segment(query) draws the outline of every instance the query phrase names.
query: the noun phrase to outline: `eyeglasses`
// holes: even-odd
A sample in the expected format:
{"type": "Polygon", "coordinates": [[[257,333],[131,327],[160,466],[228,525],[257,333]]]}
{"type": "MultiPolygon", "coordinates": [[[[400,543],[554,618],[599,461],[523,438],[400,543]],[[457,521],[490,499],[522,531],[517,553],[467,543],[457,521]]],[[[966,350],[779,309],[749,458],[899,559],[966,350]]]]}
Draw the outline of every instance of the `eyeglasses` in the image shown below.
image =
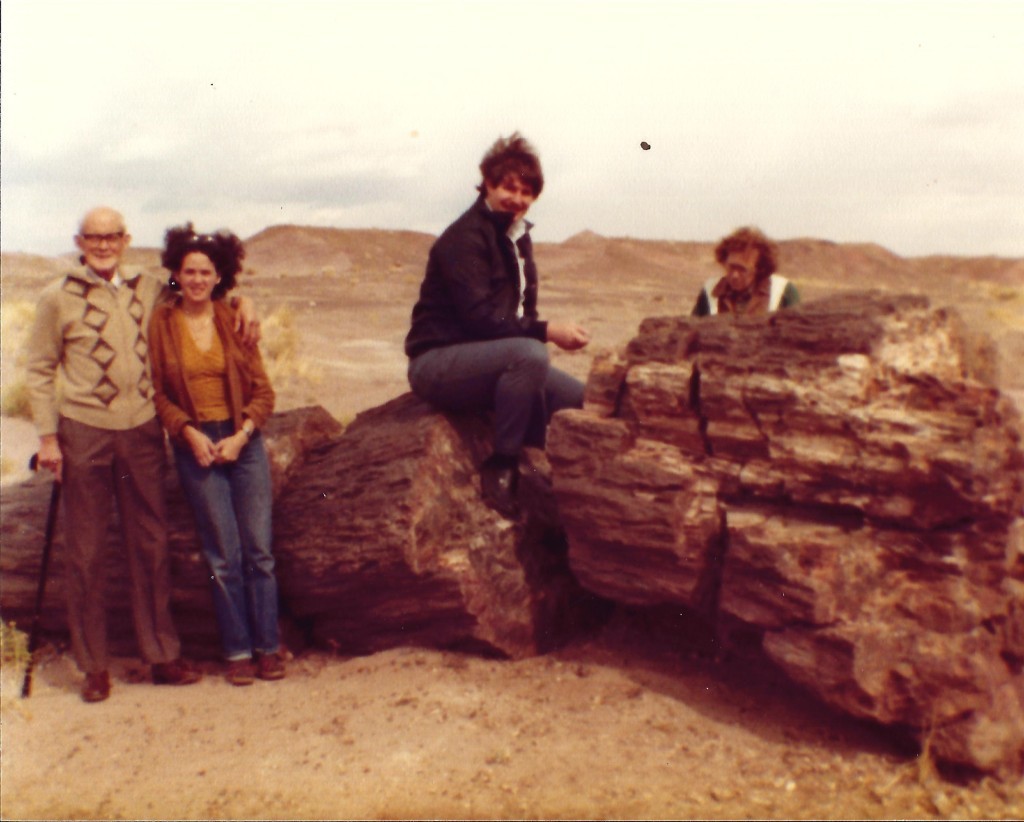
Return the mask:
{"type": "Polygon", "coordinates": [[[126,234],[122,231],[117,233],[105,234],[91,234],[87,233],[79,236],[88,244],[97,246],[105,243],[113,245],[121,241],[126,234]]]}

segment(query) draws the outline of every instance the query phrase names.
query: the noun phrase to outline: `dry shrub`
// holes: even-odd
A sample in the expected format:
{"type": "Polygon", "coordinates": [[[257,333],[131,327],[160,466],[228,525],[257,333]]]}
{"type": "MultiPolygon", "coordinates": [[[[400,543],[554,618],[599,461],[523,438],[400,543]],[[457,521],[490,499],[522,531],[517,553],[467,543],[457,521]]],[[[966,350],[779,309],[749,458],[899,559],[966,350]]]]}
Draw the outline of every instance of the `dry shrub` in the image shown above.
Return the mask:
{"type": "Polygon", "coordinates": [[[268,316],[262,324],[261,348],[265,365],[269,371],[272,366],[291,361],[295,358],[298,344],[298,335],[294,326],[294,315],[289,306],[282,306],[268,316]]]}
{"type": "Polygon", "coordinates": [[[963,337],[964,341],[963,359],[967,375],[972,378],[989,385],[998,386],[1000,382],[999,354],[998,349],[991,337],[987,333],[965,329],[963,337]]]}
{"type": "Polygon", "coordinates": [[[989,297],[994,300],[1000,302],[1020,302],[1024,301],[1024,289],[1012,286],[1001,284],[990,284],[988,287],[989,297]]]}
{"type": "Polygon", "coordinates": [[[296,328],[294,313],[289,306],[282,306],[269,315],[262,323],[261,350],[267,374],[276,392],[281,393],[287,390],[292,390],[318,383],[322,376],[319,368],[299,353],[300,345],[299,334],[296,328]]]}
{"type": "Polygon", "coordinates": [[[23,668],[28,661],[28,638],[26,634],[18,629],[14,622],[9,623],[5,620],[0,620],[0,663],[4,666],[13,665],[17,668],[23,668]]]}
{"type": "Polygon", "coordinates": [[[24,348],[30,327],[35,315],[35,305],[28,301],[3,301],[0,305],[0,362],[3,372],[3,379],[0,385],[0,412],[5,416],[30,418],[24,365],[24,348]]]}
{"type": "Polygon", "coordinates": [[[17,374],[12,378],[5,377],[0,388],[0,414],[7,417],[15,417],[27,419],[31,419],[28,390],[23,371],[19,368],[17,374]]]}
{"type": "Polygon", "coordinates": [[[17,464],[5,455],[0,457],[0,478],[4,478],[21,470],[23,466],[17,464]]]}
{"type": "Polygon", "coordinates": [[[987,296],[993,304],[988,309],[988,319],[995,321],[996,326],[1017,330],[1024,329],[1024,288],[1001,284],[988,284],[986,288],[987,296]]]}

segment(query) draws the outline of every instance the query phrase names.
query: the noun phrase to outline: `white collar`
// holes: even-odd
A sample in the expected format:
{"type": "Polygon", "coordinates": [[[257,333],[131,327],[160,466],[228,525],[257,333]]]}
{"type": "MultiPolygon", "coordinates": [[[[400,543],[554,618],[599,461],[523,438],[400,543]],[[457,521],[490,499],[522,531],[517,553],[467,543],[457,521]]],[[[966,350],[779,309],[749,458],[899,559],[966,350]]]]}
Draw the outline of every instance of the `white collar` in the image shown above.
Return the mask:
{"type": "Polygon", "coordinates": [[[520,218],[511,223],[506,233],[510,240],[515,243],[527,233],[528,226],[526,221],[524,218],[520,218]]]}
{"type": "Polygon", "coordinates": [[[120,268],[116,269],[112,277],[108,280],[100,275],[89,266],[86,266],[86,270],[94,277],[116,290],[125,282],[124,278],[120,275],[120,268]]]}

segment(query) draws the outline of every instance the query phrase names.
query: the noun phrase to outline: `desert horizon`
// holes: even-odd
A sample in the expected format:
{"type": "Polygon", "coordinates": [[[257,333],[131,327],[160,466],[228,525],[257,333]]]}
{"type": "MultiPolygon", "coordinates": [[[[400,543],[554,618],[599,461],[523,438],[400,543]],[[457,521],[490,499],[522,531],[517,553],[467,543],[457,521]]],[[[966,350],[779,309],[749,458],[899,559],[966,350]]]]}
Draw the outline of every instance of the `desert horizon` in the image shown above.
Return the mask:
{"type": "MultiPolygon", "coordinates": [[[[1024,261],[1024,256],[995,252],[989,253],[949,252],[933,251],[917,253],[901,253],[888,247],[884,242],[868,238],[857,240],[842,240],[808,234],[771,237],[781,245],[807,243],[866,249],[907,260],[934,260],[938,259],[1024,261]]],[[[270,224],[247,235],[239,234],[244,244],[276,234],[292,232],[315,234],[320,232],[366,236],[378,234],[437,239],[437,233],[409,228],[389,228],[377,226],[326,225],[283,222],[270,224]]],[[[560,240],[537,240],[535,247],[556,246],[599,240],[684,246],[714,246],[721,237],[685,238],[636,236],[622,233],[603,232],[584,227],[560,240]]],[[[43,260],[60,260],[77,257],[78,253],[71,239],[75,229],[72,225],[67,233],[69,238],[67,250],[50,253],[37,249],[0,247],[0,254],[4,257],[43,260]]],[[[159,245],[133,242],[129,251],[137,253],[159,253],[159,245]]],[[[216,226],[198,226],[205,230],[233,230],[230,222],[216,226]]],[[[722,236],[740,226],[723,226],[722,236]]],[[[457,210],[450,215],[452,219],[458,216],[457,210]]]]}
{"type": "MultiPolygon", "coordinates": [[[[405,391],[403,340],[434,235],[417,231],[273,224],[245,238],[246,257],[238,288],[253,297],[265,318],[285,307],[293,324],[295,356],[305,359],[322,381],[355,380],[355,390],[337,398],[334,392],[284,389],[279,400],[287,408],[320,397],[330,412],[342,420],[405,391]],[[359,376],[361,358],[369,366],[365,375],[359,376]]],[[[594,351],[626,344],[646,316],[689,313],[703,282],[720,271],[712,255],[717,238],[705,241],[652,240],[603,236],[588,229],[558,243],[538,242],[534,247],[541,280],[539,309],[543,317],[572,318],[591,329],[593,342],[588,348],[572,353],[553,350],[553,359],[584,380],[594,351]]],[[[871,289],[926,294],[938,305],[955,306],[969,326],[991,335],[998,353],[1000,382],[1008,392],[1024,392],[1024,374],[1010,366],[1024,356],[1024,258],[934,255],[904,258],[876,243],[841,243],[821,238],[779,239],[779,272],[796,284],[804,303],[829,293],[871,289]]],[[[29,310],[37,288],[77,263],[75,251],[56,256],[4,251],[0,257],[2,300],[11,318],[5,328],[4,358],[16,360],[18,331],[12,309],[29,310]]],[[[124,265],[164,277],[157,247],[128,247],[124,265]]]]}

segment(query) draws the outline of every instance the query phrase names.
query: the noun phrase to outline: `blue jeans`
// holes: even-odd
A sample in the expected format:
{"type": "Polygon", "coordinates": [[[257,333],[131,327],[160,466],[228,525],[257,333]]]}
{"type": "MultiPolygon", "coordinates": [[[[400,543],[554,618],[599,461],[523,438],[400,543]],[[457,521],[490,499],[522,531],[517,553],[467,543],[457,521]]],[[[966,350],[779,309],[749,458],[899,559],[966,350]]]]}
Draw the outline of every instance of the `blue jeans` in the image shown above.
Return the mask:
{"type": "Polygon", "coordinates": [[[556,411],[568,408],[582,408],[585,385],[574,377],[550,366],[549,354],[545,344],[532,338],[512,337],[492,340],[456,344],[429,350],[410,361],[408,371],[410,385],[415,394],[440,409],[456,412],[493,409],[495,416],[494,452],[510,456],[518,455],[523,445],[544,448],[547,423],[556,411]]]}
{"type": "MultiPolygon", "coordinates": [[[[234,463],[215,464],[208,468],[199,467],[188,445],[174,442],[175,461],[184,493],[193,512],[203,552],[211,572],[211,591],[226,660],[248,659],[256,652],[268,654],[279,651],[278,616],[278,593],[272,553],[272,492],[268,459],[260,433],[256,432],[234,463]]],[[[234,433],[233,422],[228,420],[202,423],[200,428],[214,443],[234,433]]]]}

